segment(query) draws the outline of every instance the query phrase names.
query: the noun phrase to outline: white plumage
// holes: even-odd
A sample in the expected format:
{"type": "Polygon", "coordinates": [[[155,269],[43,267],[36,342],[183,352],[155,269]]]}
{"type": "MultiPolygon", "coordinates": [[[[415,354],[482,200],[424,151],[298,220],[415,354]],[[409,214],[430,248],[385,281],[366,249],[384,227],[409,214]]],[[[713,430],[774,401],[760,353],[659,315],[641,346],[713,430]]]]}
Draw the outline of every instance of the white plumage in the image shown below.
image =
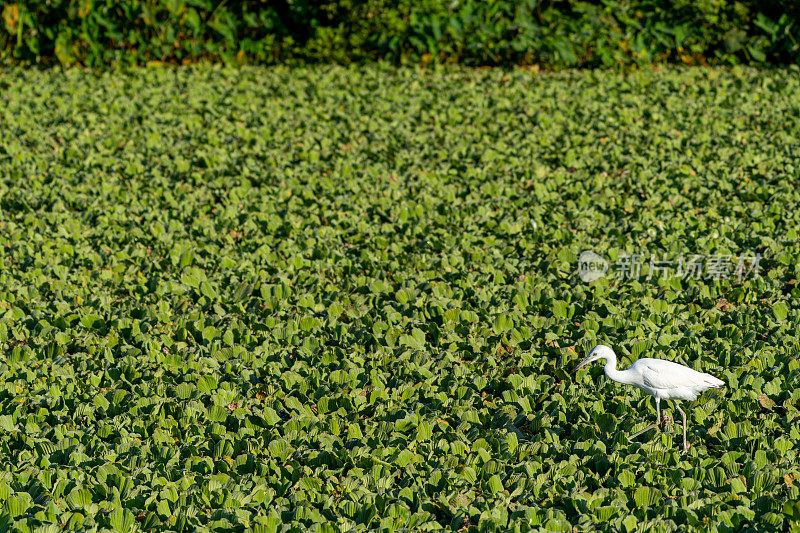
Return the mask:
{"type": "MultiPolygon", "coordinates": [[[[599,359],[606,359],[604,373],[611,379],[620,383],[633,385],[643,390],[655,398],[657,410],[657,422],[630,436],[631,438],[661,424],[660,400],[680,400],[693,401],[706,389],[725,386],[724,382],[713,376],[670,361],[650,358],[644,358],[634,361],[627,370],[616,370],[617,357],[615,353],[609,346],[597,345],[590,353],[572,372],[576,371],[586,365],[599,359]]],[[[689,447],[686,437],[686,415],[676,402],[675,406],[682,415],[683,423],[684,449],[689,447]]]]}

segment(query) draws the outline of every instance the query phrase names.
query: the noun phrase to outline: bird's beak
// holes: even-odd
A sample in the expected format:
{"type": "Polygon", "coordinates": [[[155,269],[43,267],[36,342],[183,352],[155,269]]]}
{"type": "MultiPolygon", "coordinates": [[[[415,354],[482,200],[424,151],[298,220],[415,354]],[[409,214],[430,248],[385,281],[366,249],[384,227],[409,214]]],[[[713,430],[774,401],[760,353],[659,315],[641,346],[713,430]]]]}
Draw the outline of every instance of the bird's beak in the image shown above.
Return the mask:
{"type": "Polygon", "coordinates": [[[570,372],[570,374],[574,374],[575,373],[581,368],[594,361],[595,360],[594,355],[594,351],[593,351],[580,363],[570,372]]]}

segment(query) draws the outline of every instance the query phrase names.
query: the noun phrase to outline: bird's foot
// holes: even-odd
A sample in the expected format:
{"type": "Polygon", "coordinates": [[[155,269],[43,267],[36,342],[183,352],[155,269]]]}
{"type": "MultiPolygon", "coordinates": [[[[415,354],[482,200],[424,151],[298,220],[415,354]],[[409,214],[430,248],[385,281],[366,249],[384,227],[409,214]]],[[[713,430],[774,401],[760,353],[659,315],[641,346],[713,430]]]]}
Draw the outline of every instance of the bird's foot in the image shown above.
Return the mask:
{"type": "Polygon", "coordinates": [[[691,446],[690,442],[684,441],[683,446],[683,453],[684,453],[688,452],[691,446]]]}
{"type": "Polygon", "coordinates": [[[628,436],[629,440],[630,441],[631,441],[636,437],[650,430],[651,429],[658,429],[658,427],[657,423],[653,423],[636,432],[631,434],[628,436]]]}

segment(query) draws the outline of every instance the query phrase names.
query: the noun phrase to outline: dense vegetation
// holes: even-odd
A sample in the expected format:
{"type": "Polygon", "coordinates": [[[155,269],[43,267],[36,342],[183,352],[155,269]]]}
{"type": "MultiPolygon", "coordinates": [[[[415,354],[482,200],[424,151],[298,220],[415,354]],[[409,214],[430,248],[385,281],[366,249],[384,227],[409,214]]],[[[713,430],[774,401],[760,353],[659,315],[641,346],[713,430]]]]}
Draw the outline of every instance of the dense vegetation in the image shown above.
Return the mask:
{"type": "Polygon", "coordinates": [[[797,63],[800,58],[800,6],[791,0],[683,0],[676,2],[664,0],[521,1],[499,0],[326,0],[319,2],[246,0],[231,2],[212,0],[17,0],[4,3],[0,25],[0,59],[9,62],[80,64],[93,66],[157,61],[192,62],[203,59],[238,63],[315,62],[360,62],[381,59],[397,63],[457,62],[470,65],[527,64],[550,68],[582,66],[612,66],[669,62],[692,64],[726,64],[746,62],[797,63]]]}
{"type": "Polygon", "coordinates": [[[800,527],[798,447],[800,443],[800,315],[793,304],[797,294],[799,77],[748,70],[643,71],[629,75],[587,72],[543,76],[524,71],[326,69],[144,69],[123,75],[14,70],[0,76],[3,134],[0,140],[0,306],[0,525],[22,531],[36,529],[199,530],[257,527],[259,531],[370,528],[569,529],[783,530],[800,527]],[[682,456],[678,425],[628,441],[626,435],[655,417],[652,399],[606,379],[598,365],[573,377],[566,372],[598,341],[615,346],[624,365],[643,354],[680,361],[723,378],[729,387],[689,404],[691,450],[682,456]],[[622,279],[609,274],[588,285],[576,275],[578,253],[589,249],[611,260],[634,252],[661,257],[762,254],[758,275],[718,280],[713,276],[622,279]]]}

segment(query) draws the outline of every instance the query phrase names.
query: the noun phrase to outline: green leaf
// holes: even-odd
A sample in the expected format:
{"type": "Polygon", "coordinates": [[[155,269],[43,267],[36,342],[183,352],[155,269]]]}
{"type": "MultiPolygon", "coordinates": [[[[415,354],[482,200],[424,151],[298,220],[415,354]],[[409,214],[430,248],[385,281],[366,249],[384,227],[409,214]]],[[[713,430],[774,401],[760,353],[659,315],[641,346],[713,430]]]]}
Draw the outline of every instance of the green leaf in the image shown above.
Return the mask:
{"type": "Polygon", "coordinates": [[[494,322],[494,333],[501,334],[510,330],[515,325],[512,319],[506,315],[496,315],[494,322]]]}
{"type": "Polygon", "coordinates": [[[503,491],[504,487],[501,478],[495,474],[488,480],[487,485],[489,489],[492,494],[497,494],[503,491]]]}
{"type": "Polygon", "coordinates": [[[16,425],[15,425],[13,417],[10,415],[0,415],[0,427],[3,431],[10,432],[16,429],[16,425]]]}
{"type": "Polygon", "coordinates": [[[426,421],[422,421],[417,427],[417,431],[416,438],[417,441],[426,441],[432,437],[432,428],[430,424],[426,421]]]}
{"type": "Polygon", "coordinates": [[[131,531],[135,520],[133,513],[127,509],[117,508],[110,513],[109,518],[110,526],[112,530],[124,533],[131,531]]]}
{"type": "Polygon", "coordinates": [[[505,440],[506,445],[508,453],[513,454],[516,452],[518,445],[518,440],[517,435],[513,432],[509,432],[505,440]]]}
{"type": "Polygon", "coordinates": [[[622,519],[622,523],[625,528],[627,532],[635,531],[638,523],[636,517],[629,515],[622,519]]]}
{"type": "Polygon", "coordinates": [[[660,501],[661,495],[660,491],[657,489],[645,486],[638,486],[634,494],[634,501],[638,507],[651,507],[655,505],[660,501]]]}
{"type": "Polygon", "coordinates": [[[197,380],[197,390],[201,393],[207,394],[217,389],[218,383],[216,377],[212,375],[206,375],[200,376],[197,380]]]}
{"type": "Polygon", "coordinates": [[[788,313],[788,307],[786,303],[782,301],[774,303],[772,307],[773,314],[778,321],[783,321],[787,319],[788,313]]]}
{"type": "Polygon", "coordinates": [[[281,422],[281,418],[279,417],[275,410],[269,407],[265,407],[262,412],[263,414],[264,420],[268,425],[273,426],[281,422]]]}
{"type": "Polygon", "coordinates": [[[553,315],[557,318],[566,318],[568,314],[569,307],[567,302],[562,300],[555,300],[553,303],[553,315]]]}
{"type": "Polygon", "coordinates": [[[75,487],[65,498],[68,504],[75,509],[81,509],[93,501],[91,492],[87,489],[79,487],[75,487]]]}
{"type": "Polygon", "coordinates": [[[396,464],[401,468],[405,468],[410,464],[416,461],[416,455],[412,452],[404,448],[400,453],[395,461],[396,464]]]}
{"type": "Polygon", "coordinates": [[[477,479],[477,474],[474,468],[470,466],[464,466],[461,473],[462,477],[469,483],[475,483],[477,479]]]}
{"type": "Polygon", "coordinates": [[[98,315],[92,314],[90,315],[86,315],[81,318],[81,324],[85,327],[90,329],[95,328],[101,327],[103,323],[103,319],[98,315]]]}
{"type": "Polygon", "coordinates": [[[22,516],[31,507],[32,503],[30,495],[26,493],[18,493],[9,496],[5,503],[5,507],[9,516],[15,518],[22,516]]]}
{"type": "Polygon", "coordinates": [[[187,267],[193,264],[194,260],[194,253],[193,249],[189,249],[181,253],[179,260],[179,265],[182,269],[187,267]]]}

